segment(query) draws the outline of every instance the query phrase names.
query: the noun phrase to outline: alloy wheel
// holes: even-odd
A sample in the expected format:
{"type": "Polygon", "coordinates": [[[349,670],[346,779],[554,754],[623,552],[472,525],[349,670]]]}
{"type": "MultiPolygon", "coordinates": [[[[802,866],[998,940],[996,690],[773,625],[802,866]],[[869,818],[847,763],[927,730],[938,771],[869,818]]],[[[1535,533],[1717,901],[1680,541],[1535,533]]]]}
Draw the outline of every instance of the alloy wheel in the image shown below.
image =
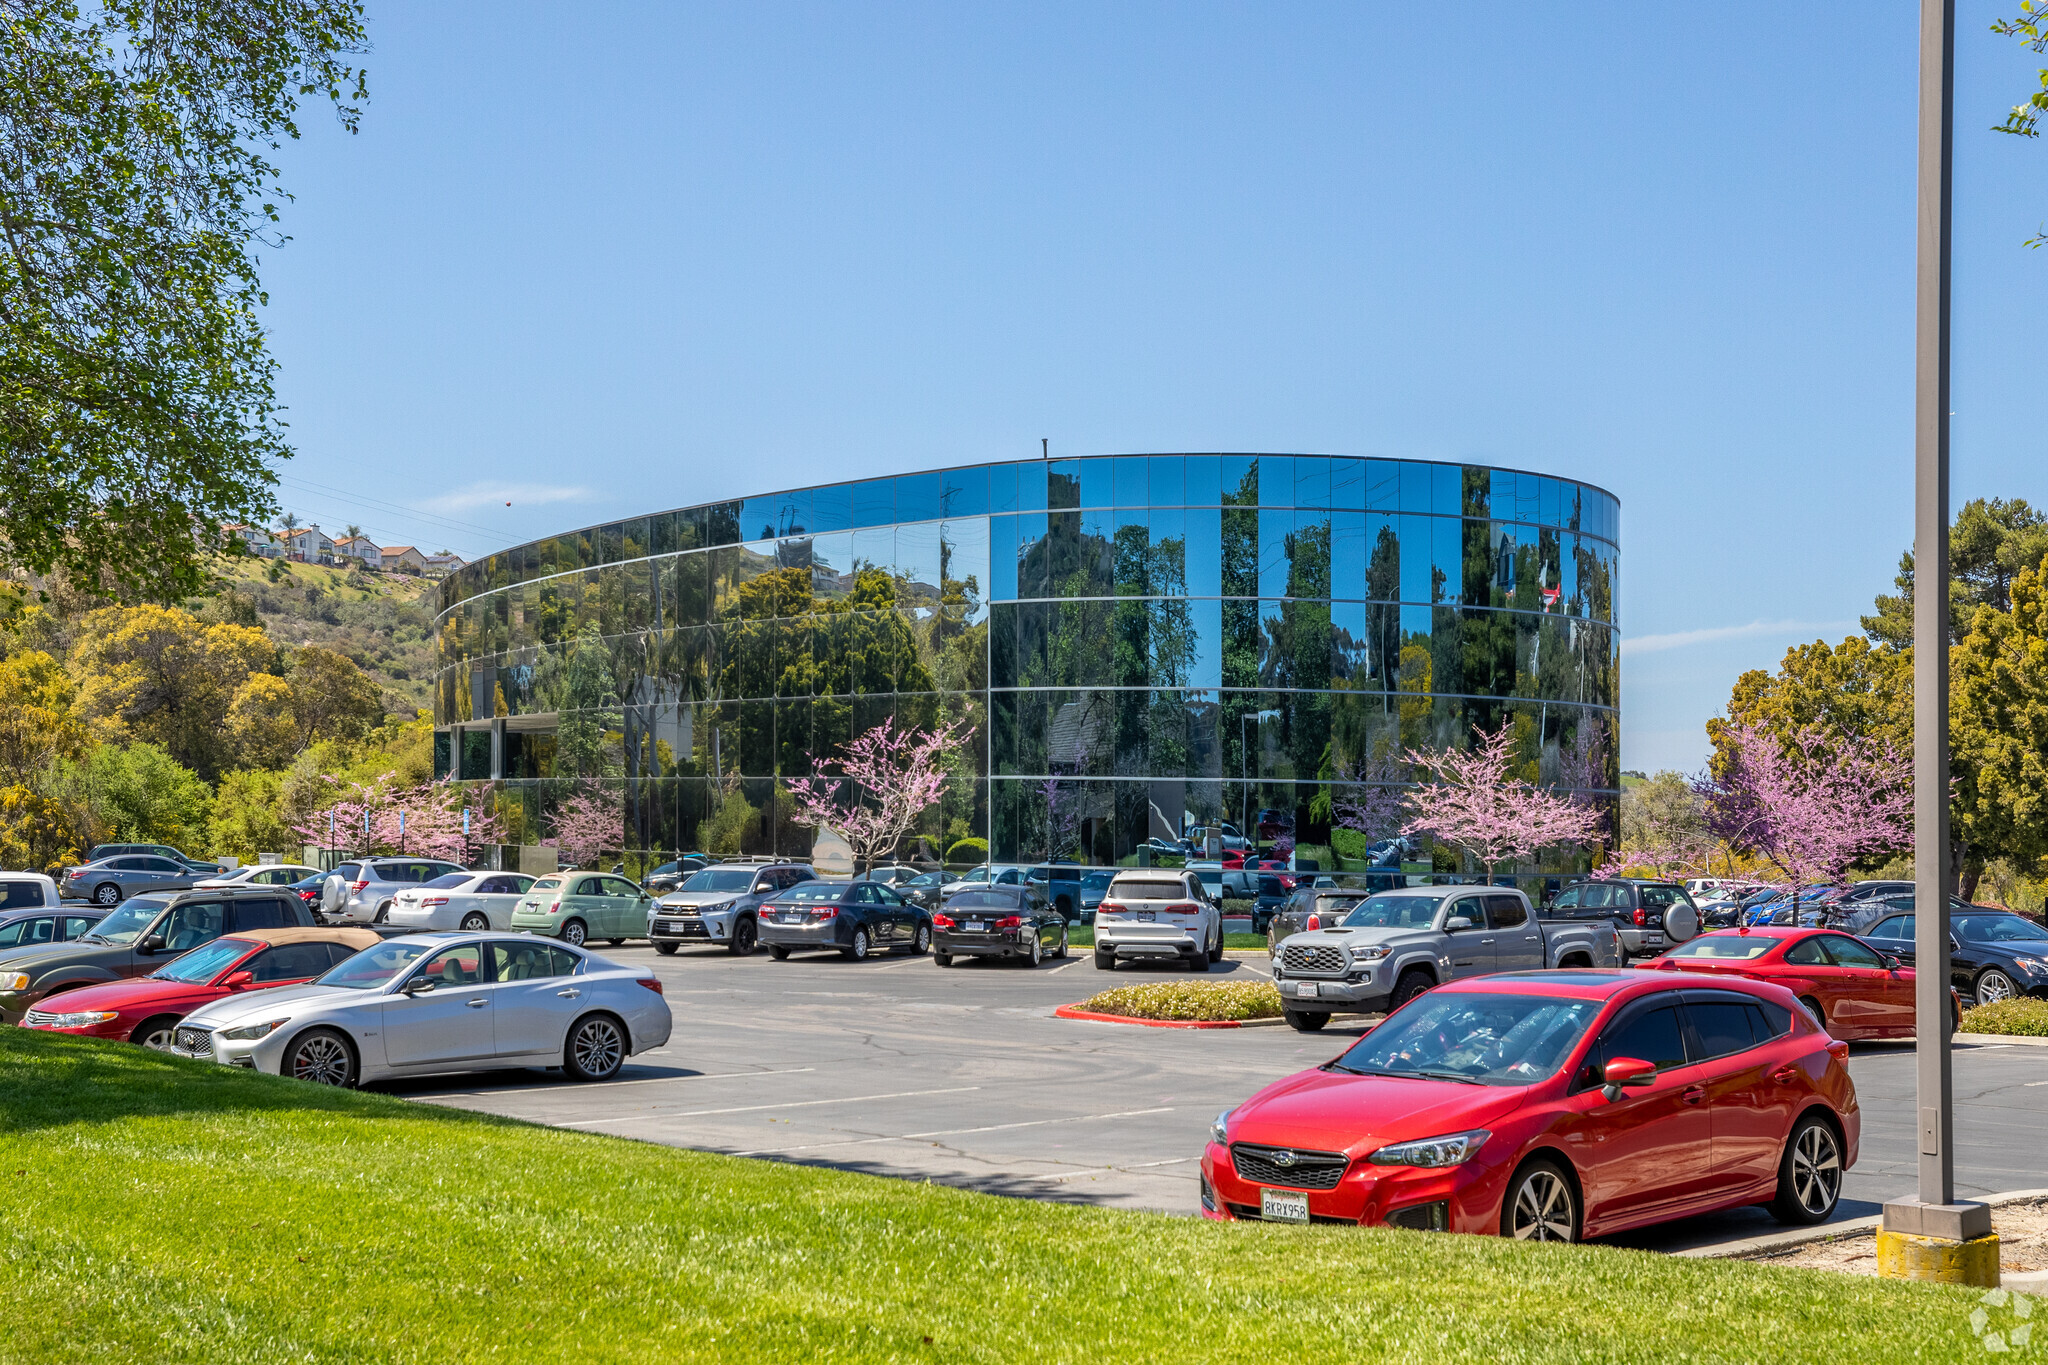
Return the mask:
{"type": "Polygon", "coordinates": [[[2001,971],[1993,970],[1985,973],[1977,980],[1975,994],[1980,1005],[2014,998],[2018,993],[2013,981],[2001,971]]]}
{"type": "Polygon", "coordinates": [[[324,1034],[315,1034],[297,1045],[293,1051],[290,1062],[290,1073],[294,1078],[318,1084],[338,1086],[345,1085],[349,1078],[350,1062],[346,1047],[337,1038],[324,1034]]]}
{"type": "Polygon", "coordinates": [[[1510,1235],[1521,1240],[1548,1240],[1569,1242],[1574,1240],[1574,1212],[1572,1191],[1561,1175],[1547,1167],[1537,1167],[1518,1184],[1511,1213],[1510,1235]]]}
{"type": "Polygon", "coordinates": [[[138,1032],[130,1040],[152,1050],[167,1051],[172,1049],[175,1038],[175,1021],[166,1021],[149,1026],[146,1032],[138,1032]]]}
{"type": "Polygon", "coordinates": [[[103,884],[95,889],[93,896],[93,902],[100,906],[112,906],[118,904],[121,896],[118,887],[112,884],[103,884]]]}
{"type": "Polygon", "coordinates": [[[757,941],[757,931],[755,921],[751,918],[741,917],[734,926],[730,951],[735,955],[744,956],[750,955],[754,951],[757,941]]]}
{"type": "Polygon", "coordinates": [[[1842,1169],[1834,1136],[1824,1123],[1810,1123],[1796,1140],[1792,1155],[1792,1177],[1794,1194],[1805,1211],[1812,1215],[1822,1215],[1833,1207],[1837,1199],[1842,1178],[1842,1169]]]}
{"type": "Polygon", "coordinates": [[[869,941],[868,934],[865,928],[856,928],[851,941],[851,956],[857,960],[865,959],[869,953],[869,941]]]}
{"type": "Polygon", "coordinates": [[[584,944],[586,937],[586,928],[580,921],[573,920],[564,926],[562,937],[565,943],[578,948],[584,944]]]}
{"type": "Polygon", "coordinates": [[[489,922],[487,917],[478,913],[472,913],[464,918],[461,924],[463,930],[469,932],[483,932],[489,929],[489,922]]]}
{"type": "Polygon", "coordinates": [[[923,956],[928,951],[930,940],[930,929],[926,926],[920,924],[915,935],[913,949],[913,956],[923,956]]]}
{"type": "Polygon", "coordinates": [[[608,1018],[594,1017],[583,1022],[576,1031],[571,1046],[578,1068],[586,1075],[599,1078],[608,1076],[619,1068],[623,1060],[623,1040],[617,1027],[608,1018]]]}
{"type": "Polygon", "coordinates": [[[1035,925],[1033,927],[1031,938],[1028,962],[1030,967],[1035,968],[1041,965],[1043,956],[1042,943],[1038,936],[1035,925]]]}

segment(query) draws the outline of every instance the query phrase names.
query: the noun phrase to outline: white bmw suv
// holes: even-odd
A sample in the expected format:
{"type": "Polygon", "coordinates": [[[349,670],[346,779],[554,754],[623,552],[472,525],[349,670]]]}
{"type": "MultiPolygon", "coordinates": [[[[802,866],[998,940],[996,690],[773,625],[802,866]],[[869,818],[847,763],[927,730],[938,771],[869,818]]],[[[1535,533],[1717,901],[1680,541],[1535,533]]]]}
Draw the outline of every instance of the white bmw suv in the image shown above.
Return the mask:
{"type": "Polygon", "coordinates": [[[1183,870],[1130,870],[1117,873],[1106,890],[1093,918],[1095,967],[1111,971],[1119,961],[1173,959],[1200,971],[1223,958],[1223,937],[1220,908],[1210,897],[1197,874],[1183,870]]]}

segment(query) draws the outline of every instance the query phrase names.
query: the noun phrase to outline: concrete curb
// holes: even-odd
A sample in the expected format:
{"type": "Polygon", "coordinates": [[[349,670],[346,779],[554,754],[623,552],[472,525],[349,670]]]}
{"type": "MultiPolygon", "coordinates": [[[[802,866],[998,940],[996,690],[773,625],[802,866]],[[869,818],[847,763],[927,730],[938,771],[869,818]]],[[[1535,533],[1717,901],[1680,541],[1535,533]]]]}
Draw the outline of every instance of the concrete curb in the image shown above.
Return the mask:
{"type": "Polygon", "coordinates": [[[2034,1047],[2048,1047],[2048,1037],[1963,1033],[1952,1034],[1952,1041],[1977,1045],[2016,1045],[2034,1047]]]}
{"type": "MultiPolygon", "coordinates": [[[[1691,1258],[1760,1259],[1814,1243],[1874,1234],[1883,1221],[1880,1214],[1835,1223],[1748,1238],[1675,1252],[1674,1256],[1691,1258]]],[[[1980,1201],[1994,1208],[2006,1204],[2048,1199],[2048,1188],[2011,1191],[1985,1196],[1980,1201]]]]}
{"type": "Polygon", "coordinates": [[[1062,1005],[1053,1010],[1056,1017],[1078,1021],[1184,1029],[1225,1029],[1283,1025],[1284,1019],[1219,1020],[1213,1021],[1145,1019],[1086,1011],[1077,1005],[1062,1005]]]}

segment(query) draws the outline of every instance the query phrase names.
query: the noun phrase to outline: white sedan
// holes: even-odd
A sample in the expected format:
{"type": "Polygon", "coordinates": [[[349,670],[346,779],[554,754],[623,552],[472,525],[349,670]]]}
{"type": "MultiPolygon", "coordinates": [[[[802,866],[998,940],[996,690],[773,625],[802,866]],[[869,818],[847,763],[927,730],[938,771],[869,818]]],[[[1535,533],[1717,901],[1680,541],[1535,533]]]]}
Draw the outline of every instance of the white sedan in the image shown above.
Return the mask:
{"type": "Polygon", "coordinates": [[[173,1053],[331,1085],[441,1072],[559,1066],[575,1080],[606,1080],[616,1075],[629,1055],[666,1044],[673,1022],[659,982],[647,973],[547,939],[480,934],[420,934],[390,939],[362,950],[308,985],[231,995],[188,1014],[174,1032],[173,1053]]]}
{"type": "Polygon", "coordinates": [[[196,883],[194,889],[216,889],[245,886],[285,886],[319,874],[319,869],[309,866],[288,864],[271,863],[246,865],[196,883]]]}
{"type": "Polygon", "coordinates": [[[452,872],[397,892],[386,917],[389,923],[417,930],[509,931],[512,911],[534,883],[535,878],[518,874],[484,871],[452,872]]]}

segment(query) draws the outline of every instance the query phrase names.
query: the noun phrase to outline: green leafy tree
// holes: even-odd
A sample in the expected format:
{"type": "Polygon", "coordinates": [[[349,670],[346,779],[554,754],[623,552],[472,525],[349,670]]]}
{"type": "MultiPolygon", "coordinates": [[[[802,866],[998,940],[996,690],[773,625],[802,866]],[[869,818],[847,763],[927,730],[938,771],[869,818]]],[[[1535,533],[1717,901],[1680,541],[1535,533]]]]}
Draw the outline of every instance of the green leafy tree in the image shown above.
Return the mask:
{"type": "Polygon", "coordinates": [[[303,842],[285,818],[282,800],[285,774],[274,771],[247,769],[224,774],[218,785],[208,823],[210,852],[220,855],[230,855],[249,861],[264,851],[289,855],[303,842]]]}
{"type": "MultiPolygon", "coordinates": [[[[2021,499],[1973,499],[1957,513],[1950,535],[1951,579],[1949,586],[1950,644],[1958,643],[1969,629],[1978,607],[1988,605],[2002,612],[2011,609],[2011,586],[2018,573],[2039,563],[2048,552],[2048,517],[2021,499]]],[[[1861,618],[1862,628],[1873,641],[1904,651],[1913,644],[1914,557],[1910,549],[1902,555],[1895,583],[1898,593],[1877,596],[1875,614],[1861,618]]]]}
{"type": "Polygon", "coordinates": [[[222,523],[263,520],[274,510],[272,462],[289,454],[272,386],[274,366],[260,327],[256,248],[280,243],[278,205],[287,198],[270,155],[298,132],[295,118],[302,97],[329,100],[352,132],[365,86],[346,58],[366,47],[360,0],[97,0],[17,0],[0,23],[0,269],[0,508],[0,557],[40,574],[60,566],[121,600],[182,598],[204,587],[208,553],[236,551],[222,523]]]}
{"type": "Polygon", "coordinates": [[[195,854],[204,851],[213,796],[206,783],[157,744],[136,742],[127,744],[103,744],[93,749],[81,763],[61,765],[52,782],[54,797],[82,814],[86,842],[162,842],[195,854]]]}
{"type": "Polygon", "coordinates": [[[2048,562],[2038,569],[2020,572],[2012,582],[2010,611],[1980,606],[1965,639],[1951,653],[1952,700],[1951,758],[1956,787],[1953,821],[1970,835],[1979,868],[1989,855],[2029,861],[2048,855],[2048,583],[2048,562]]]}

